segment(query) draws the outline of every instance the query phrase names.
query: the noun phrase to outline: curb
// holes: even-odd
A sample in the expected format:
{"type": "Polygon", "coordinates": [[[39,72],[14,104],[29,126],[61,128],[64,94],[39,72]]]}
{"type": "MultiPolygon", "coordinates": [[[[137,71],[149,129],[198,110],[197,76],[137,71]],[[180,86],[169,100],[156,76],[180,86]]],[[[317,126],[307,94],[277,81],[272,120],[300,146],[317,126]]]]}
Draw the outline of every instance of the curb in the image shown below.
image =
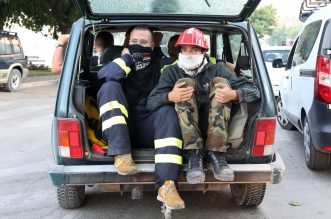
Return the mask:
{"type": "Polygon", "coordinates": [[[27,88],[39,86],[45,86],[58,84],[58,80],[59,82],[58,78],[57,80],[53,80],[43,81],[30,82],[22,83],[20,86],[20,88],[27,88]]]}

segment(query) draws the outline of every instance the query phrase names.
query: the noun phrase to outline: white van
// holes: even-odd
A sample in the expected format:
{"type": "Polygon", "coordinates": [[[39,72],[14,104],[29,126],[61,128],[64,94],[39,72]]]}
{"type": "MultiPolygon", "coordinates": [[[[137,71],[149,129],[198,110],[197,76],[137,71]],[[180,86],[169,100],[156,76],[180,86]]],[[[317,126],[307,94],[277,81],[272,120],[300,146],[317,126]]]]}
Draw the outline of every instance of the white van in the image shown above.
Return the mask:
{"type": "MultiPolygon", "coordinates": [[[[300,32],[290,53],[288,61],[285,67],[285,72],[280,84],[280,90],[281,96],[277,101],[278,121],[281,126],[286,129],[292,129],[295,127],[304,135],[304,145],[306,162],[308,167],[313,170],[328,169],[330,164],[331,142],[331,96],[330,69],[331,47],[331,8],[330,1],[324,1],[314,5],[310,5],[304,0],[301,12],[301,19],[309,16],[300,32]]],[[[280,59],[273,61],[273,66],[284,67],[280,59]]]]}

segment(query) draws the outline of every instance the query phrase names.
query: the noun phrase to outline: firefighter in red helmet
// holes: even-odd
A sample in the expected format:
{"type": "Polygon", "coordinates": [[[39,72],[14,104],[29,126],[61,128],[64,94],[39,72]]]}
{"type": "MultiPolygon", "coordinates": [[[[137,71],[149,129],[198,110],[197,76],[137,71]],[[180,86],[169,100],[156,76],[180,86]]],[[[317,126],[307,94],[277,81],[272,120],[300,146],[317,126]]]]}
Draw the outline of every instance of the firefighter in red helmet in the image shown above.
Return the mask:
{"type": "Polygon", "coordinates": [[[180,35],[176,45],[180,50],[180,52],[177,63],[166,67],[163,71],[158,84],[149,96],[146,107],[150,110],[155,110],[162,106],[170,104],[174,104],[178,116],[183,138],[183,149],[187,152],[188,160],[186,177],[188,182],[192,184],[203,183],[205,179],[204,166],[205,163],[209,166],[217,180],[224,181],[234,181],[234,172],[228,165],[226,161],[226,153],[228,146],[228,127],[232,104],[238,104],[244,102],[251,102],[259,100],[261,94],[255,84],[244,77],[238,77],[227,69],[224,63],[211,64],[207,60],[206,52],[209,48],[204,36],[203,32],[196,28],[188,28],[180,35]]]}

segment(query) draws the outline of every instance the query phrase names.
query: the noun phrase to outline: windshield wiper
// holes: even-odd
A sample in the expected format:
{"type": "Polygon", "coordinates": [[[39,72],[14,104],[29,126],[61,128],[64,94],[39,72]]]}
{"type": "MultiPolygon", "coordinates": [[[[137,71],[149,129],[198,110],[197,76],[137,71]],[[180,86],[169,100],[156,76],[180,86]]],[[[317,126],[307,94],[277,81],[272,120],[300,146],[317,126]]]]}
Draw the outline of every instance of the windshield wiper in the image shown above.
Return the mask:
{"type": "Polygon", "coordinates": [[[211,7],[208,1],[209,0],[205,0],[205,1],[209,8],[210,7],[211,7]]]}

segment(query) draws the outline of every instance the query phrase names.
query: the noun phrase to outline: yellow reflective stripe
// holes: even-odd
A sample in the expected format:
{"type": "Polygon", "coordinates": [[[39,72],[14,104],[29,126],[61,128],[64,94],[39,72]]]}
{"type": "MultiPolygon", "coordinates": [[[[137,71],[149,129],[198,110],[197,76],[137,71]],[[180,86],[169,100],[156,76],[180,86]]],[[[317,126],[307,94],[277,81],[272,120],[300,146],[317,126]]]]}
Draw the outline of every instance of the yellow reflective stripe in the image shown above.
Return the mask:
{"type": "Polygon", "coordinates": [[[130,73],[131,69],[131,68],[126,65],[125,61],[120,58],[117,58],[112,61],[114,62],[121,68],[125,71],[126,75],[127,77],[129,73],[130,73]]]}
{"type": "Polygon", "coordinates": [[[209,59],[210,63],[215,64],[216,64],[217,61],[215,57],[209,57],[209,59]]]}
{"type": "Polygon", "coordinates": [[[170,154],[159,154],[155,155],[155,163],[174,163],[180,165],[182,165],[182,156],[170,154]]]}
{"type": "Polygon", "coordinates": [[[117,101],[113,101],[109,102],[101,106],[100,111],[100,118],[101,116],[102,115],[108,111],[110,111],[116,108],[120,109],[123,114],[128,118],[128,112],[126,108],[121,104],[117,101]]]}
{"type": "Polygon", "coordinates": [[[170,137],[168,138],[160,139],[156,139],[154,142],[156,150],[158,148],[169,146],[175,146],[181,149],[182,149],[182,140],[178,139],[179,138],[170,137]]]}
{"type": "Polygon", "coordinates": [[[161,70],[161,74],[162,74],[165,68],[169,66],[174,65],[178,63],[178,59],[172,63],[168,65],[165,65],[161,70]]]}
{"type": "Polygon", "coordinates": [[[113,125],[122,124],[126,124],[125,118],[122,116],[115,116],[111,118],[102,122],[102,131],[103,131],[113,126],[113,125]]]}

